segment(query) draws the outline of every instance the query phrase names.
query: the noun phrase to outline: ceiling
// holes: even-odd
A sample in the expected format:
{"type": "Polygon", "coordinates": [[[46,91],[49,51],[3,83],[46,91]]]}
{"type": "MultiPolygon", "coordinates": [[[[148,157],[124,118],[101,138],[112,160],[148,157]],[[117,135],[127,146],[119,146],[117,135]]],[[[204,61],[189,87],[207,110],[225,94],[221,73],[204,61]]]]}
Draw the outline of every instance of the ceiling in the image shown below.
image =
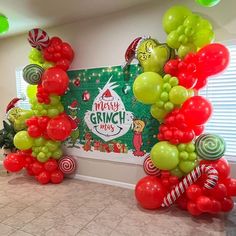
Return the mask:
{"type": "Polygon", "coordinates": [[[31,29],[37,27],[44,28],[68,23],[79,20],[103,15],[108,14],[138,5],[149,1],[151,0],[0,0],[0,7],[1,5],[0,13],[8,17],[10,28],[8,32],[4,34],[0,35],[0,38],[8,37],[14,35],[26,32],[31,29]]]}

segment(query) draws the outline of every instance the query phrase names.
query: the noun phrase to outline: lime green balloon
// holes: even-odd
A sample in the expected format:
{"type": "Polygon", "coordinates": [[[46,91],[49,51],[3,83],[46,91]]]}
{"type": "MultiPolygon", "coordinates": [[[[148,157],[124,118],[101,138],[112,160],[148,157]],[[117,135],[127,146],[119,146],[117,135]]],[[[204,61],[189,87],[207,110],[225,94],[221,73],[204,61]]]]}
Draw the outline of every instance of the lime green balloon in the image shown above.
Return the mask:
{"type": "Polygon", "coordinates": [[[37,85],[28,85],[27,88],[26,92],[29,99],[32,99],[36,97],[37,91],[37,85]]]}
{"type": "Polygon", "coordinates": [[[174,169],[173,169],[170,171],[171,175],[176,176],[179,178],[183,177],[184,175],[184,173],[177,167],[174,169]]]}
{"type": "Polygon", "coordinates": [[[31,148],[32,148],[33,144],[33,140],[29,135],[27,131],[22,131],[18,132],[14,137],[14,141],[13,139],[15,147],[20,150],[27,150],[31,148]]]}
{"type": "Polygon", "coordinates": [[[155,103],[153,106],[152,104],[150,111],[152,116],[160,122],[163,121],[163,120],[167,114],[168,112],[166,110],[159,108],[155,103]]]}
{"type": "Polygon", "coordinates": [[[177,51],[178,56],[182,59],[188,54],[192,52],[196,52],[197,50],[196,46],[192,43],[189,43],[185,45],[180,45],[179,49],[178,47],[178,53],[177,51]]]}
{"type": "Polygon", "coordinates": [[[194,89],[189,89],[188,92],[188,97],[191,97],[195,95],[195,93],[194,89]]]}
{"type": "Polygon", "coordinates": [[[158,168],[162,170],[170,170],[176,168],[179,162],[179,153],[177,147],[173,145],[166,141],[161,141],[154,145],[151,151],[150,155],[154,165],[158,168]]]}
{"type": "Polygon", "coordinates": [[[42,65],[43,69],[45,70],[54,66],[55,64],[56,63],[45,61],[44,62],[42,65]]]}
{"type": "Polygon", "coordinates": [[[57,116],[59,114],[59,110],[55,108],[50,108],[52,109],[48,109],[47,114],[50,118],[57,116]]]}
{"type": "Polygon", "coordinates": [[[144,72],[155,72],[159,73],[162,71],[165,64],[169,59],[173,56],[172,53],[173,50],[170,49],[167,44],[160,44],[157,40],[151,39],[147,39],[140,43],[140,44],[137,49],[137,58],[139,62],[142,67],[144,72]]]}
{"type": "Polygon", "coordinates": [[[43,163],[47,161],[49,158],[44,152],[40,152],[37,156],[37,159],[38,161],[43,163]]]}
{"type": "Polygon", "coordinates": [[[207,7],[212,7],[218,4],[221,0],[195,0],[196,2],[202,6],[207,7]]]}
{"type": "Polygon", "coordinates": [[[9,29],[9,25],[8,18],[5,16],[4,15],[0,15],[0,34],[6,33],[9,29]]]}
{"type": "Polygon", "coordinates": [[[189,94],[188,95],[188,90],[182,86],[176,86],[172,88],[169,93],[169,99],[172,103],[176,105],[180,105],[185,102],[188,98],[189,94]]]}
{"type": "Polygon", "coordinates": [[[58,148],[59,145],[61,145],[56,142],[49,140],[48,142],[47,140],[46,146],[50,152],[56,151],[58,148]]]}
{"type": "Polygon", "coordinates": [[[167,39],[167,43],[171,48],[176,49],[180,47],[181,43],[179,40],[180,34],[176,31],[172,31],[172,32],[168,34],[167,39]]]}
{"type": "Polygon", "coordinates": [[[166,33],[168,34],[172,31],[176,29],[181,25],[182,25],[187,16],[191,15],[192,14],[190,10],[187,7],[179,5],[177,5],[168,9],[165,13],[162,21],[163,27],[166,33]]]}
{"type": "Polygon", "coordinates": [[[35,138],[34,141],[34,146],[39,147],[45,145],[46,141],[44,138],[40,137],[39,138],[35,138]]]}
{"type": "Polygon", "coordinates": [[[180,161],[179,166],[180,170],[184,172],[186,174],[190,172],[194,169],[196,165],[195,161],[186,161],[182,160],[184,161],[180,161]]]}
{"type": "Polygon", "coordinates": [[[57,150],[52,153],[52,158],[56,159],[60,159],[61,158],[63,154],[62,150],[58,148],[57,150]]]}
{"type": "Polygon", "coordinates": [[[198,25],[202,18],[198,15],[196,14],[192,14],[190,15],[184,20],[183,25],[184,26],[189,30],[191,29],[192,30],[195,32],[196,30],[197,25],[198,25]]]}
{"type": "Polygon", "coordinates": [[[158,74],[154,72],[145,72],[141,74],[135,79],[135,80],[133,84],[133,91],[134,95],[139,102],[146,104],[154,104],[158,99],[160,95],[161,89],[162,83],[163,85],[162,77],[158,74]]]}
{"type": "Polygon", "coordinates": [[[199,48],[200,48],[210,43],[214,40],[214,32],[210,30],[206,29],[202,29],[204,30],[200,30],[196,32],[193,38],[193,41],[195,45],[199,48]]]}

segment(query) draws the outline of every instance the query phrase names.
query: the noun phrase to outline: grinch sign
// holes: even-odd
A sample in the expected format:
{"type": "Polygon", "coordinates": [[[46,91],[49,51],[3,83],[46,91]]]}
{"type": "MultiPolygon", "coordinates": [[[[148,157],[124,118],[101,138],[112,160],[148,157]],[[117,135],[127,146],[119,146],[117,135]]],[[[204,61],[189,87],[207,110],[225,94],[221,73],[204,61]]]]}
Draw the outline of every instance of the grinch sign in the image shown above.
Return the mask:
{"type": "Polygon", "coordinates": [[[92,108],[92,111],[87,111],[85,114],[85,121],[89,129],[95,134],[101,138],[105,141],[109,141],[116,138],[122,136],[127,133],[130,128],[132,124],[133,118],[132,112],[127,111],[120,97],[120,96],[113,90],[119,86],[114,82],[110,82],[112,77],[111,77],[103,88],[98,88],[99,92],[97,96],[94,100],[92,108]]]}
{"type": "Polygon", "coordinates": [[[148,106],[141,104],[135,99],[131,90],[134,79],[142,72],[138,65],[130,65],[125,71],[119,66],[70,71],[68,72],[70,79],[69,90],[62,100],[66,111],[73,121],[73,131],[70,137],[65,143],[65,149],[68,154],[75,155],[80,157],[107,160],[131,163],[142,164],[144,158],[149,154],[151,146],[156,142],[156,137],[158,129],[158,124],[156,120],[151,117],[148,106]]]}

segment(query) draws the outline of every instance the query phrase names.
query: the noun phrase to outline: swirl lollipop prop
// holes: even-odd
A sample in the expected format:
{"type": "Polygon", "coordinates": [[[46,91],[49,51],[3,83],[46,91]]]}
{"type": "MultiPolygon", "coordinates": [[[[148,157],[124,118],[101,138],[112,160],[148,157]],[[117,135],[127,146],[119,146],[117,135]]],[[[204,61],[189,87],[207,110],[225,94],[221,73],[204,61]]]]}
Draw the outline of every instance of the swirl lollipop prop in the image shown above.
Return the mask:
{"type": "Polygon", "coordinates": [[[73,174],[75,172],[76,168],[76,162],[74,158],[70,156],[65,156],[61,158],[58,163],[59,167],[60,170],[65,174],[73,174]]]}
{"type": "Polygon", "coordinates": [[[46,48],[49,44],[49,37],[45,31],[39,28],[35,28],[35,29],[30,30],[28,34],[28,40],[32,47],[33,47],[40,50],[46,48]]]}
{"type": "Polygon", "coordinates": [[[147,156],[145,160],[144,159],[143,168],[144,170],[147,175],[154,176],[160,176],[161,172],[161,170],[154,166],[154,165],[150,157],[151,156],[147,156]]]}
{"type": "Polygon", "coordinates": [[[201,134],[197,139],[195,143],[196,148],[196,152],[199,157],[206,160],[216,160],[220,158],[224,155],[225,151],[225,143],[223,139],[219,136],[214,134],[201,134]]]}
{"type": "Polygon", "coordinates": [[[38,84],[41,80],[42,75],[44,71],[44,69],[40,66],[36,64],[30,64],[25,67],[24,66],[23,73],[23,77],[26,82],[30,84],[34,85],[38,84]]]}

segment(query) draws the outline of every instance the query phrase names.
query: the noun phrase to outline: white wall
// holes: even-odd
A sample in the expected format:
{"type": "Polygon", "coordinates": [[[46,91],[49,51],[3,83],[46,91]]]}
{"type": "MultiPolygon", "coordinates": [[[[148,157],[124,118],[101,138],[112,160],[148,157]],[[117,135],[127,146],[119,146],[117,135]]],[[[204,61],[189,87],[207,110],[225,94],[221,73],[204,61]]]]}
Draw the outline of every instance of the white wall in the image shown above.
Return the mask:
{"type": "MultiPolygon", "coordinates": [[[[138,36],[149,35],[164,43],[166,36],[162,28],[161,22],[163,13],[171,6],[177,4],[184,4],[188,6],[195,12],[201,13],[201,15],[206,16],[213,23],[216,35],[216,41],[236,39],[236,34],[235,30],[236,24],[235,12],[236,4],[236,0],[228,0],[222,1],[218,6],[211,8],[204,8],[197,5],[194,0],[176,1],[167,0],[165,1],[156,1],[109,15],[95,18],[83,21],[51,28],[46,30],[50,36],[59,36],[72,45],[75,51],[76,56],[71,69],[88,68],[106,66],[121,64],[124,62],[124,54],[127,47],[132,40],[138,36]]],[[[0,40],[0,75],[1,121],[4,117],[4,112],[3,110],[10,99],[16,96],[15,77],[15,69],[20,66],[24,66],[28,64],[27,56],[30,49],[25,35],[27,34],[6,39],[0,40]]],[[[79,174],[129,183],[133,184],[144,175],[143,171],[141,166],[79,158],[79,174]]]]}

